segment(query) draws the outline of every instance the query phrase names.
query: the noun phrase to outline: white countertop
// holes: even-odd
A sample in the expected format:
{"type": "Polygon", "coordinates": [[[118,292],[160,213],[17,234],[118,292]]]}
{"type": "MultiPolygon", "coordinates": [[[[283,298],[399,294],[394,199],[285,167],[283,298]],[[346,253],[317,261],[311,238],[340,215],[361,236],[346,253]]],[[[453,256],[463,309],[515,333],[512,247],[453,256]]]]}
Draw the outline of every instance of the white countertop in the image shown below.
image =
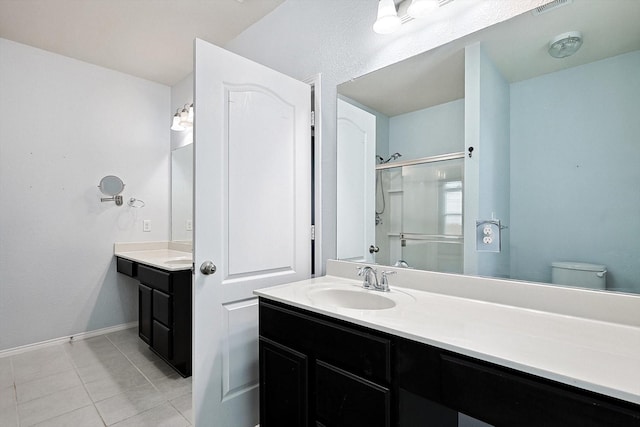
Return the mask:
{"type": "Polygon", "coordinates": [[[328,288],[361,289],[361,281],[334,276],[317,278],[254,291],[256,295],[395,335],[581,388],[635,403],[640,405],[640,326],[610,322],[473,299],[404,287],[392,286],[392,292],[381,294],[396,301],[396,307],[379,310],[360,310],[315,304],[309,297],[308,291],[328,288]]]}
{"type": "Polygon", "coordinates": [[[116,243],[114,247],[114,255],[118,257],[126,259],[165,270],[172,271],[191,270],[192,266],[192,253],[188,251],[175,249],[175,248],[184,249],[180,246],[175,246],[165,242],[152,242],[148,243],[116,243]]]}

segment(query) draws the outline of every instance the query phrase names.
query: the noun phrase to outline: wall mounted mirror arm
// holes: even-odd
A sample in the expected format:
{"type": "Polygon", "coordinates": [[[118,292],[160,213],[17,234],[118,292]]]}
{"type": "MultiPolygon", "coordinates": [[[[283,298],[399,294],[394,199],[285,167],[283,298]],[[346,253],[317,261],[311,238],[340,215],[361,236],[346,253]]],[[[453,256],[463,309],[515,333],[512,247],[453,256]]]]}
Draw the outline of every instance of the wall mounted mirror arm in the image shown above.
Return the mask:
{"type": "Polygon", "coordinates": [[[123,199],[120,193],[124,190],[125,185],[122,180],[118,177],[113,175],[107,175],[100,180],[98,187],[103,194],[110,197],[103,197],[99,200],[102,202],[114,201],[117,206],[121,206],[123,203],[123,199]]]}

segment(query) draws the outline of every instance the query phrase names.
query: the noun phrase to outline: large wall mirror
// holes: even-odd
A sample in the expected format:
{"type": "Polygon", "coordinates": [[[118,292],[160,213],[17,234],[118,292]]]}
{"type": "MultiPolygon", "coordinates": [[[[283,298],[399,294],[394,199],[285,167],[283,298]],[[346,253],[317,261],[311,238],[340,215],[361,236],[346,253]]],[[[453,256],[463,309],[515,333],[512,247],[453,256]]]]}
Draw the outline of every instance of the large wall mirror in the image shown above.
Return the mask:
{"type": "Polygon", "coordinates": [[[541,12],[531,11],[471,35],[338,86],[338,200],[348,200],[338,203],[338,258],[446,272],[462,273],[640,294],[640,24],[640,0],[572,0],[541,12]],[[582,44],[575,54],[559,59],[550,55],[549,44],[557,35],[579,31],[582,44]]]}
{"type": "Polygon", "coordinates": [[[193,144],[189,144],[173,150],[171,154],[171,240],[175,242],[189,243],[192,242],[193,216],[193,144]]]}

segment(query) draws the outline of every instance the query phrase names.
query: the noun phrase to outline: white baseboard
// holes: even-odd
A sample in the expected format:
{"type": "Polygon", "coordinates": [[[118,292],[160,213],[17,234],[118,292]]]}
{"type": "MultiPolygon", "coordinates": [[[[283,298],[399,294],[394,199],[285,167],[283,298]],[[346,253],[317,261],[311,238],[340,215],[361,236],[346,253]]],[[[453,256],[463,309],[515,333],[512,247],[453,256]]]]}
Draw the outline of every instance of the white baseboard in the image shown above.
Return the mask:
{"type": "Polygon", "coordinates": [[[93,337],[107,334],[138,326],[138,321],[127,323],[105,328],[80,333],[31,344],[26,345],[4,350],[0,350],[0,358],[16,355],[29,351],[52,346],[71,341],[75,341],[87,339],[93,337]]]}

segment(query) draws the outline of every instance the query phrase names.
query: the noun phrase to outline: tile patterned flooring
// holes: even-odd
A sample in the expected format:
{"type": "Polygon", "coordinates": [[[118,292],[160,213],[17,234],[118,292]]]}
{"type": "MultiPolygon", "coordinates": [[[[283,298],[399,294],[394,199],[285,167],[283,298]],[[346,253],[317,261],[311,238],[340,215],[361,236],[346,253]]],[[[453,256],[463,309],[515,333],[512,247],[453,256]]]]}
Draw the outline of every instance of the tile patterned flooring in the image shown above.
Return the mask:
{"type": "Polygon", "coordinates": [[[138,337],[136,327],[109,334],[39,349],[8,357],[0,358],[0,427],[25,427],[29,426],[66,427],[91,427],[95,426],[140,427],[150,426],[177,427],[192,426],[191,378],[183,378],[152,352],[138,337]]]}

